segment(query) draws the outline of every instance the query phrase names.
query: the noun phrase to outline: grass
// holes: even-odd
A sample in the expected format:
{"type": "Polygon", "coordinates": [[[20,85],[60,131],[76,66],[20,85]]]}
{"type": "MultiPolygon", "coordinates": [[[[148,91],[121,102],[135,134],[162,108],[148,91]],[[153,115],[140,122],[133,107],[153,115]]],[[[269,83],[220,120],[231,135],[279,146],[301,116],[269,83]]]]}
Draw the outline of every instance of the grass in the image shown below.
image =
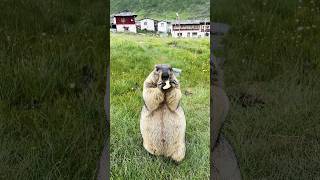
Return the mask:
{"type": "Polygon", "coordinates": [[[110,150],[111,179],[188,179],[192,178],[199,179],[208,179],[210,166],[209,161],[209,74],[209,39],[180,39],[152,37],[144,35],[115,34],[111,34],[111,81],[110,88],[111,106],[110,113],[111,117],[110,142],[111,145],[110,150]],[[153,70],[154,65],[160,63],[168,63],[175,67],[182,69],[182,74],[179,78],[182,88],[182,106],[185,112],[187,124],[186,139],[187,150],[185,159],[178,165],[166,158],[152,156],[143,148],[139,125],[140,112],[143,104],[142,95],[143,82],[147,76],[153,70]],[[192,92],[192,95],[186,96],[185,91],[192,92]]]}
{"type": "Polygon", "coordinates": [[[319,87],[320,54],[318,48],[320,33],[319,29],[320,25],[320,5],[318,1],[306,0],[302,1],[290,0],[277,1],[273,0],[246,0],[242,1],[230,0],[217,0],[212,4],[211,17],[212,21],[228,23],[232,26],[232,31],[224,38],[226,63],[224,67],[226,89],[231,101],[231,109],[225,125],[224,133],[232,143],[239,159],[240,168],[244,179],[318,179],[320,175],[318,170],[320,158],[318,153],[320,149],[319,142],[320,127],[319,122],[319,108],[320,94],[319,87]]]}
{"type": "Polygon", "coordinates": [[[97,166],[102,148],[104,138],[103,134],[105,122],[104,102],[106,71],[105,72],[106,56],[105,52],[107,31],[105,27],[105,19],[106,15],[103,1],[80,2],[76,1],[57,1],[14,0],[0,2],[0,60],[0,179],[95,179],[97,166]]]}

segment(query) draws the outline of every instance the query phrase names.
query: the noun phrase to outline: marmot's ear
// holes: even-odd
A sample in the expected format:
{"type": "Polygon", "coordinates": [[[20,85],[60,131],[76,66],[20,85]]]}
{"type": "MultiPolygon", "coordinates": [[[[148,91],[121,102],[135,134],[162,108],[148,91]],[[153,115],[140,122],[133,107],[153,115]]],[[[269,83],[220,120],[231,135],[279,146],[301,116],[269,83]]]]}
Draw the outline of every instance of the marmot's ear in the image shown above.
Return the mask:
{"type": "Polygon", "coordinates": [[[157,71],[160,69],[161,65],[159,64],[155,65],[156,72],[157,71]]]}

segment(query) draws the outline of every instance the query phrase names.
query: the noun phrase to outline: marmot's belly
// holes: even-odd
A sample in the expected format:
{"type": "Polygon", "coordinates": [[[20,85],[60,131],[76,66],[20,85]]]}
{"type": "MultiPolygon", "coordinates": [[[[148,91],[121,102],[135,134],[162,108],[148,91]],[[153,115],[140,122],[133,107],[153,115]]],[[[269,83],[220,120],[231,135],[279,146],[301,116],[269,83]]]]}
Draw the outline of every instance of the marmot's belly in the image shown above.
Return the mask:
{"type": "Polygon", "coordinates": [[[173,145],[177,143],[177,139],[181,139],[179,137],[184,135],[185,131],[185,122],[184,115],[182,109],[178,111],[174,112],[170,111],[165,105],[157,110],[145,117],[144,125],[143,130],[148,139],[150,140],[153,145],[159,149],[165,150],[166,147],[173,145]]]}

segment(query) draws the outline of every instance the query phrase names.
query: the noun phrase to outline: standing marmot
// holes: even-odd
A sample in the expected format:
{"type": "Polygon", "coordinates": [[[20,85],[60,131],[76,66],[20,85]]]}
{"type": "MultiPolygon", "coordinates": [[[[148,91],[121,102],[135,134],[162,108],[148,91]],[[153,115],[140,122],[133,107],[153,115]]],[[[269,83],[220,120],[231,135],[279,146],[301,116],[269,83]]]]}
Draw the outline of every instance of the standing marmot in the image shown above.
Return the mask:
{"type": "Polygon", "coordinates": [[[184,112],[180,105],[181,93],[179,83],[174,74],[170,65],[160,64],[162,65],[156,65],[154,70],[152,71],[144,82],[143,95],[144,105],[141,112],[140,128],[143,139],[143,147],[150,153],[156,155],[162,155],[169,157],[178,162],[184,159],[185,153],[185,136],[186,124],[184,112]]]}

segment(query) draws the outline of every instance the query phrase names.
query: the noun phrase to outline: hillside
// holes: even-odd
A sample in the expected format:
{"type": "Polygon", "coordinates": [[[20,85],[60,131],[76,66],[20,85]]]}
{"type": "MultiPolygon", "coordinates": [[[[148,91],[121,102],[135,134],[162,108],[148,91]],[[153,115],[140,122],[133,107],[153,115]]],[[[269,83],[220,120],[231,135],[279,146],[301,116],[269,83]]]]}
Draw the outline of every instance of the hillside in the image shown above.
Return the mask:
{"type": "Polygon", "coordinates": [[[163,19],[167,18],[172,19],[176,17],[175,13],[178,12],[182,19],[205,18],[209,18],[210,14],[210,0],[178,0],[174,1],[166,0],[159,1],[161,0],[110,0],[110,13],[116,13],[123,10],[127,9],[134,12],[138,14],[138,19],[140,18],[147,17],[163,19]]]}

